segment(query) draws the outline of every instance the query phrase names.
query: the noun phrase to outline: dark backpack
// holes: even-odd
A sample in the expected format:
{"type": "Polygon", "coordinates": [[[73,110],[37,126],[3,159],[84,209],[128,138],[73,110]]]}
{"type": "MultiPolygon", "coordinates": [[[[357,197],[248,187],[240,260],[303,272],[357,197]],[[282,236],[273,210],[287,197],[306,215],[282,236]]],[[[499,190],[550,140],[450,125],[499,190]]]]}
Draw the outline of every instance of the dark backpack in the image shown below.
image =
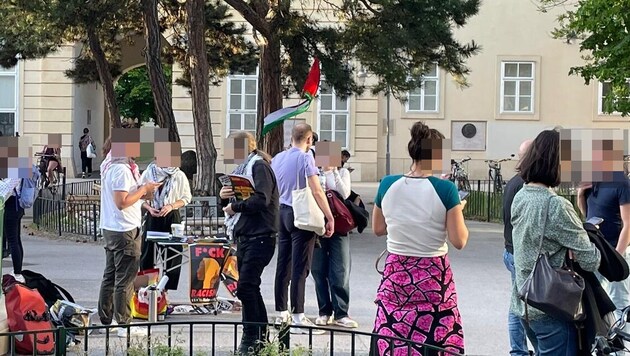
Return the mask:
{"type": "Polygon", "coordinates": [[[25,280],[25,285],[32,289],[36,289],[41,295],[49,307],[55,304],[56,300],[66,300],[73,303],[75,302],[73,298],[68,291],[48,279],[41,274],[28,270],[22,270],[22,275],[25,280]]]}

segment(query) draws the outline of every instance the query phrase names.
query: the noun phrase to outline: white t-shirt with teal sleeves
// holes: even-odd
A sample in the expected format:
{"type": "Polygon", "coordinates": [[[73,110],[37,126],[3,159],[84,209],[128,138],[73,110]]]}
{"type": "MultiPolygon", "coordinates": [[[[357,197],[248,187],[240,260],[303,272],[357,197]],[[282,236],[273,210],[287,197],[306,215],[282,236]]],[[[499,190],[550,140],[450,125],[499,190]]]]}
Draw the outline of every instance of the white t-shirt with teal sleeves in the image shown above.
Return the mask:
{"type": "Polygon", "coordinates": [[[426,178],[414,177],[408,177],[401,175],[385,176],[380,183],[374,205],[381,208],[387,225],[387,246],[388,252],[404,256],[425,257],[444,256],[448,251],[446,225],[446,212],[460,203],[458,192],[453,182],[430,176],[426,178]]]}

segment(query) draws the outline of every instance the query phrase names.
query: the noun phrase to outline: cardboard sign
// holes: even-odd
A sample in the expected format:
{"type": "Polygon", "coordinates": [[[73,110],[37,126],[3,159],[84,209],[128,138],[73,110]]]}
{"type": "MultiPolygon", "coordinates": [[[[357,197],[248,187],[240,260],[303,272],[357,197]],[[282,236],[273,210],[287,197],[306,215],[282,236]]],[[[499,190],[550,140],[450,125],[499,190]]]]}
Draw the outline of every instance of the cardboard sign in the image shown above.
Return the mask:
{"type": "Polygon", "coordinates": [[[194,304],[205,304],[210,303],[216,300],[220,282],[223,281],[227,288],[233,296],[235,294],[238,277],[238,272],[235,276],[236,267],[236,256],[231,254],[236,252],[229,244],[211,243],[197,243],[189,245],[190,263],[190,301],[194,304]]]}

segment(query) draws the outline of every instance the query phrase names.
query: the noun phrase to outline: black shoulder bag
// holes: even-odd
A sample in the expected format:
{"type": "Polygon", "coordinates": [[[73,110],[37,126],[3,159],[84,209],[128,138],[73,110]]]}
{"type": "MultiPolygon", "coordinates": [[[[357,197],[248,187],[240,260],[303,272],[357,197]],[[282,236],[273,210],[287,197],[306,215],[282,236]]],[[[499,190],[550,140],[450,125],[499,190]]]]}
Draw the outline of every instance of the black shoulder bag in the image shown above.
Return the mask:
{"type": "Polygon", "coordinates": [[[545,229],[547,222],[550,202],[552,197],[549,197],[544,214],[544,218],[537,260],[530,274],[518,291],[518,296],[525,304],[526,321],[529,321],[527,307],[532,306],[557,319],[570,322],[583,320],[585,316],[582,305],[582,296],[585,286],[584,279],[573,270],[571,259],[566,258],[563,267],[555,268],[550,265],[548,253],[542,251],[545,229]]]}

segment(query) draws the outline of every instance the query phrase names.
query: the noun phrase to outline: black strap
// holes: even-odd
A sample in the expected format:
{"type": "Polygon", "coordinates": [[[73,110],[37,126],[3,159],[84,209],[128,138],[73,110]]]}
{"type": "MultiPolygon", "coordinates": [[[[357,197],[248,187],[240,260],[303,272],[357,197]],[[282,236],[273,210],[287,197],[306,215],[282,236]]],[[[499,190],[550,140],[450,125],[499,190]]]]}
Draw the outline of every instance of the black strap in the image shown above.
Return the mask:
{"type": "Polygon", "coordinates": [[[67,290],[55,283],[51,281],[51,282],[56,289],[62,294],[62,296],[66,298],[66,300],[71,301],[69,302],[75,303],[74,299],[73,298],[67,290]]]}

